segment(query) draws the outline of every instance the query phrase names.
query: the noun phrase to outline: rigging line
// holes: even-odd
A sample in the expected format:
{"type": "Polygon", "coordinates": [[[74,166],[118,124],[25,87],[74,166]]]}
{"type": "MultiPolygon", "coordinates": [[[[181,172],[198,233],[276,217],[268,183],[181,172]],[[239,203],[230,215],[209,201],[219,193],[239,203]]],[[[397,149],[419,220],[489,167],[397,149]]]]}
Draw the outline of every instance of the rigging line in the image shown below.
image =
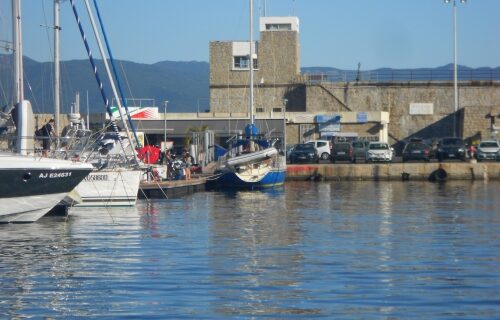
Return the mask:
{"type": "MultiPolygon", "coordinates": [[[[98,32],[93,13],[88,0],[84,0],[87,11],[98,48],[101,55],[104,59],[102,60],[104,65],[113,94],[116,99],[118,105],[117,109],[126,132],[126,137],[129,142],[129,146],[133,154],[133,158],[135,166],[139,166],[139,161],[137,157],[127,123],[123,114],[121,100],[117,92],[114,79],[108,64],[108,60],[104,51],[100,36],[98,32]]],[[[125,155],[126,153],[125,148],[123,150],[125,155]]]]}
{"type": "Polygon", "coordinates": [[[76,8],[74,0],[70,0],[75,18],[83,41],[94,73],[94,75],[101,93],[102,98],[109,116],[110,116],[110,122],[114,131],[117,135],[122,150],[126,155],[126,153],[122,138],[119,131],[110,106],[109,101],[104,90],[102,81],[99,76],[97,68],[91,51],[84,31],[76,8]]]}
{"type": "Polygon", "coordinates": [[[150,201],[149,196],[148,198],[145,192],[142,188],[139,188],[140,191],[144,197],[147,203],[150,204],[150,201]]]}
{"type": "MultiPolygon", "coordinates": [[[[128,76],[124,69],[122,61],[119,61],[119,65],[123,76],[124,77],[127,89],[131,96],[130,100],[135,101],[137,100],[133,95],[129,80],[128,81],[128,76]]],[[[141,119],[137,119],[137,127],[134,129],[145,129],[142,127],[142,123],[141,119]]],[[[149,142],[147,136],[148,135],[144,135],[145,144],[149,144],[149,142]]],[[[155,105],[153,102],[153,106],[155,105]]]]}
{"type": "Polygon", "coordinates": [[[105,30],[98,7],[96,0],[93,0],[94,4],[101,29],[105,42],[112,68],[118,88],[129,122],[137,144],[137,147],[141,147],[132,119],[129,112],[127,103],[126,98],[123,91],[115,65],[113,56],[105,30]]]}
{"type": "Polygon", "coordinates": [[[26,74],[25,72],[24,79],[24,80],[27,84],[33,100],[34,101],[33,105],[38,109],[38,103],[37,99],[34,94],[34,92],[30,83],[26,76],[26,74]]]}

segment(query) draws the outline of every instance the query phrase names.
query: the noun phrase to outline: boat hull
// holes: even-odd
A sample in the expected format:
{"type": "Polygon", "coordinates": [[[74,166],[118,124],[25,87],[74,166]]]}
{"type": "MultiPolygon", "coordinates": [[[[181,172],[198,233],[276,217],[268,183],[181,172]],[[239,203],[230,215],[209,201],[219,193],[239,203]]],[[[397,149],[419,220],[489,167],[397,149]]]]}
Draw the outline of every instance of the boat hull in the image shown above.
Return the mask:
{"type": "Polygon", "coordinates": [[[286,174],[285,170],[272,170],[265,174],[260,180],[256,181],[247,181],[242,179],[240,175],[235,172],[231,171],[221,172],[216,173],[217,178],[211,180],[207,180],[207,188],[211,189],[224,190],[240,189],[241,190],[254,190],[272,188],[283,186],[285,179],[286,174]]]}
{"type": "Polygon", "coordinates": [[[0,156],[0,223],[7,223],[11,222],[24,223],[35,222],[53,208],[91,172],[92,166],[88,164],[79,163],[55,159],[37,158],[26,156],[8,155],[6,156],[0,156]]]}
{"type": "Polygon", "coordinates": [[[140,182],[143,172],[140,170],[121,168],[116,169],[102,170],[96,170],[89,174],[76,188],[76,190],[80,196],[81,202],[74,205],[80,207],[85,206],[89,207],[102,206],[131,206],[135,205],[137,199],[140,182]]]}
{"type": "Polygon", "coordinates": [[[253,190],[271,188],[282,186],[284,184],[286,176],[286,161],[284,156],[277,156],[270,159],[246,164],[238,167],[226,166],[217,170],[213,178],[207,180],[207,189],[220,189],[225,190],[242,189],[253,190]]]}

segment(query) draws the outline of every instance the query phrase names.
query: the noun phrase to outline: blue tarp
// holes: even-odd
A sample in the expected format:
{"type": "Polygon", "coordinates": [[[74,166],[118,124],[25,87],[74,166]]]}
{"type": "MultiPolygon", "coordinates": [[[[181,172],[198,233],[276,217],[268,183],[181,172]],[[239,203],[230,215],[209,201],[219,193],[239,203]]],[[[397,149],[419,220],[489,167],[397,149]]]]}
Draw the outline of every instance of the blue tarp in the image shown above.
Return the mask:
{"type": "Polygon", "coordinates": [[[218,160],[219,157],[224,156],[227,152],[228,150],[217,144],[214,144],[214,154],[215,160],[218,160]]]}

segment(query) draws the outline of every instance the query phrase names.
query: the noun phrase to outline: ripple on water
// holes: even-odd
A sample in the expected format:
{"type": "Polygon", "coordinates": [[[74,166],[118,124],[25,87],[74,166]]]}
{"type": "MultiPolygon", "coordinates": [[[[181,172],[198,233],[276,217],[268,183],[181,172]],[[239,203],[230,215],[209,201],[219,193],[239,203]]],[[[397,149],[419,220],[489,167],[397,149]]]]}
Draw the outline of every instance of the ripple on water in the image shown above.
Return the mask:
{"type": "Polygon", "coordinates": [[[103,209],[75,208],[68,219],[46,217],[35,224],[19,225],[0,225],[0,271],[0,313],[8,318],[197,318],[209,319],[232,318],[332,318],[355,319],[385,318],[400,319],[493,319],[500,315],[500,245],[499,183],[452,182],[444,184],[421,182],[367,182],[350,183],[330,182],[292,182],[279,190],[259,192],[201,192],[179,199],[141,201],[133,208],[103,209]]]}

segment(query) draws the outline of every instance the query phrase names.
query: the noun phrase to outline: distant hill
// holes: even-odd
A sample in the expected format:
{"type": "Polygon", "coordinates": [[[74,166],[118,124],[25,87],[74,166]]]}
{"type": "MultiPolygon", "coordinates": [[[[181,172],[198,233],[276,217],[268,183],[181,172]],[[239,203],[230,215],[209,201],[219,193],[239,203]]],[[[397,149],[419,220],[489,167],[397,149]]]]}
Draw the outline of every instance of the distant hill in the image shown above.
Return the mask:
{"type": "MultiPolygon", "coordinates": [[[[161,112],[163,112],[164,101],[168,100],[168,112],[202,112],[209,109],[209,64],[205,62],[181,62],[165,61],[152,64],[144,64],[117,60],[116,64],[120,74],[120,79],[126,97],[154,99],[161,112]]],[[[368,81],[449,80],[453,79],[453,64],[436,68],[400,69],[382,68],[368,71],[344,70],[327,67],[308,67],[302,68],[302,73],[321,74],[323,79],[335,81],[368,81]]],[[[86,95],[88,90],[90,112],[105,112],[104,104],[89,62],[84,60],[61,61],[61,86],[62,90],[61,107],[63,113],[69,112],[77,90],[80,92],[80,105],[82,113],[86,113],[86,95]]],[[[41,63],[25,57],[24,61],[25,77],[25,96],[32,102],[35,113],[53,113],[53,89],[52,63],[48,62],[41,63]]],[[[10,55],[0,55],[0,107],[6,104],[10,98],[12,90],[12,67],[10,55]]],[[[487,67],[474,69],[459,65],[459,79],[470,80],[500,80],[500,67],[492,68],[487,67]]],[[[107,79],[102,61],[98,59],[97,66],[99,74],[104,83],[104,87],[109,101],[113,98],[107,79]]]]}
{"type": "MultiPolygon", "coordinates": [[[[143,64],[126,61],[115,61],[120,77],[121,84],[127,98],[135,98],[154,99],[161,112],[163,112],[164,101],[168,100],[168,112],[189,112],[204,111],[208,108],[209,88],[209,64],[205,62],[179,62],[165,61],[153,64],[143,64]]],[[[75,92],[80,91],[80,107],[82,113],[86,113],[86,96],[88,91],[90,112],[105,112],[105,106],[90,64],[88,60],[73,60],[69,61],[62,61],[60,65],[62,95],[61,100],[61,106],[62,112],[69,112],[72,103],[75,99],[75,92]]],[[[25,84],[25,96],[32,102],[34,113],[53,113],[53,64],[48,62],[40,63],[24,56],[25,84]]],[[[12,91],[12,68],[10,56],[0,54],[0,106],[5,105],[12,91]]],[[[99,75],[103,82],[105,91],[110,102],[113,97],[112,91],[109,85],[102,60],[97,60],[96,63],[99,75]]]]}

